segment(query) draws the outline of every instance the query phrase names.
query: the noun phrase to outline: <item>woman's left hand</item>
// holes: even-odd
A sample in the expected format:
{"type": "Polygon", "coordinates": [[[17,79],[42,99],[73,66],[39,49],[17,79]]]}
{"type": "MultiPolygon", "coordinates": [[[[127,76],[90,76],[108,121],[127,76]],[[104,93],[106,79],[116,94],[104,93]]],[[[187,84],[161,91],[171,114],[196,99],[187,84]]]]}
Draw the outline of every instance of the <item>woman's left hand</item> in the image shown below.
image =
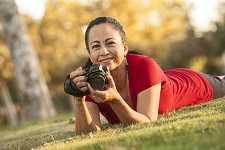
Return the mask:
{"type": "Polygon", "coordinates": [[[106,85],[106,89],[102,91],[93,89],[89,83],[88,84],[88,88],[90,93],[89,95],[94,101],[98,103],[102,103],[111,101],[119,99],[120,95],[116,88],[115,82],[114,82],[113,78],[109,72],[108,72],[106,76],[108,80],[108,84],[106,85]]]}

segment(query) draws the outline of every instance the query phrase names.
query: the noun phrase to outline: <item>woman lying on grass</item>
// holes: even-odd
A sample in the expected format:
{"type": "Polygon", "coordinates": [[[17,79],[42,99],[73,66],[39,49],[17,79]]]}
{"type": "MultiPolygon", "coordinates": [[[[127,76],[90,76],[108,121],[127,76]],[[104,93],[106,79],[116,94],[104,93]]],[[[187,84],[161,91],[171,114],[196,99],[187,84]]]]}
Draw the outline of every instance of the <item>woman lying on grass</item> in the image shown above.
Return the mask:
{"type": "Polygon", "coordinates": [[[69,74],[69,79],[83,92],[89,91],[88,96],[74,97],[75,103],[76,133],[85,133],[98,130],[101,128],[100,119],[100,113],[103,114],[110,124],[114,124],[121,123],[126,124],[150,122],[157,120],[159,114],[161,114],[176,110],[185,106],[200,104],[225,95],[225,79],[222,77],[198,73],[192,70],[183,68],[171,69],[163,71],[153,58],[137,54],[129,53],[125,33],[122,26],[116,19],[109,17],[100,17],[90,22],[85,34],[85,39],[86,47],[88,51],[90,60],[94,64],[101,64],[106,66],[110,70],[107,74],[108,83],[104,90],[94,90],[87,81],[86,77],[84,76],[85,70],[80,67],[69,74]]]}

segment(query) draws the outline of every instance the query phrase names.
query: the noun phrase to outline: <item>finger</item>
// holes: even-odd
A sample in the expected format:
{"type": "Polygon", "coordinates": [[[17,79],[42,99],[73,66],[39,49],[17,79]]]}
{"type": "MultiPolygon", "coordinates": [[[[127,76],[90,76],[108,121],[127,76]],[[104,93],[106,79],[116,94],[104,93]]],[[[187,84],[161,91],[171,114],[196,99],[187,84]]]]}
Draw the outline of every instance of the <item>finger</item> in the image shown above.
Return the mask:
{"type": "Polygon", "coordinates": [[[97,96],[96,94],[95,96],[95,91],[88,82],[88,89],[90,93],[89,96],[97,103],[101,102],[100,101],[98,97],[97,96]]]}
{"type": "Polygon", "coordinates": [[[79,76],[79,75],[81,71],[81,67],[77,68],[74,72],[73,70],[70,74],[70,78],[75,78],[73,77],[79,76]]]}
{"type": "Polygon", "coordinates": [[[88,89],[88,87],[82,87],[79,89],[83,92],[86,92],[88,89]]]}
{"type": "Polygon", "coordinates": [[[73,80],[73,82],[77,84],[79,82],[83,82],[87,81],[86,77],[84,76],[77,76],[79,77],[75,77],[73,80]]]}
{"type": "Polygon", "coordinates": [[[70,78],[72,79],[78,76],[84,75],[85,74],[85,70],[84,70],[80,67],[74,71],[70,73],[70,78]]]}
{"type": "Polygon", "coordinates": [[[115,82],[114,82],[113,78],[110,73],[107,73],[106,76],[108,80],[109,85],[115,86],[115,82]]]}
{"type": "Polygon", "coordinates": [[[88,87],[87,82],[77,82],[76,85],[78,88],[87,87],[88,87]]]}
{"type": "Polygon", "coordinates": [[[105,91],[94,90],[88,82],[88,90],[90,91],[90,95],[94,97],[99,97],[101,99],[105,99],[107,94],[106,93],[105,91]]]}
{"type": "Polygon", "coordinates": [[[106,66],[107,70],[107,73],[111,72],[110,71],[109,66],[106,66]]]}
{"type": "Polygon", "coordinates": [[[94,95],[95,91],[88,82],[87,84],[88,86],[88,90],[89,90],[91,95],[94,95]]]}
{"type": "Polygon", "coordinates": [[[89,83],[87,83],[88,87],[88,91],[89,90],[91,95],[97,97],[98,95],[98,97],[102,95],[99,93],[100,91],[93,89],[89,83]]]}

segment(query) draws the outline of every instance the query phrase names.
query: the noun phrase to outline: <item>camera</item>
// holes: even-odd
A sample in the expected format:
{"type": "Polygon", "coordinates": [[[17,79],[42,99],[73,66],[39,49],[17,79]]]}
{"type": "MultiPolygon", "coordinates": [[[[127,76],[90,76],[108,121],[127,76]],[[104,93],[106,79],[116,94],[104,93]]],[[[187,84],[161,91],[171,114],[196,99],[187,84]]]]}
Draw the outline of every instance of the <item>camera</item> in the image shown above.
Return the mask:
{"type": "MultiPolygon", "coordinates": [[[[104,90],[105,85],[108,83],[107,79],[106,74],[108,71],[106,66],[99,64],[93,64],[88,67],[84,68],[86,72],[84,75],[87,79],[87,82],[89,82],[92,88],[96,90],[104,90]]],[[[74,82],[70,79],[70,75],[67,75],[67,76],[64,83],[64,89],[65,93],[78,97],[81,97],[89,94],[89,91],[84,92],[79,89],[74,82]]]]}

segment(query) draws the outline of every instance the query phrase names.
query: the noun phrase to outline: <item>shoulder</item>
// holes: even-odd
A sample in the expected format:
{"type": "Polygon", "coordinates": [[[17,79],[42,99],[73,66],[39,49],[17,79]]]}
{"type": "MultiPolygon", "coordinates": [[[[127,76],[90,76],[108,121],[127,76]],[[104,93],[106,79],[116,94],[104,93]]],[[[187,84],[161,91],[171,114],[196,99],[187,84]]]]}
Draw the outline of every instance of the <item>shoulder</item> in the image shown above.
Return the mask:
{"type": "Polygon", "coordinates": [[[152,86],[162,82],[163,80],[164,82],[164,75],[163,71],[154,59],[148,56],[142,55],[133,54],[129,54],[128,57],[128,66],[129,72],[132,77],[133,81],[132,80],[133,84],[138,92],[140,92],[152,86]]]}
{"type": "Polygon", "coordinates": [[[144,55],[136,54],[131,54],[133,53],[129,54],[128,54],[127,58],[128,64],[133,66],[134,65],[142,66],[154,64],[157,64],[157,62],[152,58],[148,56],[144,55]]]}

